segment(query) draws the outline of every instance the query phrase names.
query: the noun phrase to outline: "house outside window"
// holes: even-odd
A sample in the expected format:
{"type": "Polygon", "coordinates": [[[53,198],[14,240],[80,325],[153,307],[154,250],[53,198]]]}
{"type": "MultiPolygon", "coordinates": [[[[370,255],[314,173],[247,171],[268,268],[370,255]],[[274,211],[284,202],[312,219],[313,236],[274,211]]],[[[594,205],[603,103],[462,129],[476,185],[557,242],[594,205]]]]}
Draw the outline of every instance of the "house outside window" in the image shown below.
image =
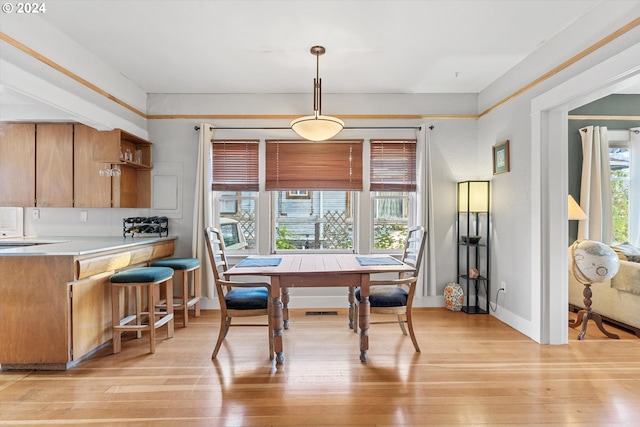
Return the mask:
{"type": "Polygon", "coordinates": [[[288,191],[273,191],[274,245],[275,251],[309,249],[320,250],[354,251],[354,216],[351,202],[353,193],[346,191],[298,190],[294,192],[288,191]]]}

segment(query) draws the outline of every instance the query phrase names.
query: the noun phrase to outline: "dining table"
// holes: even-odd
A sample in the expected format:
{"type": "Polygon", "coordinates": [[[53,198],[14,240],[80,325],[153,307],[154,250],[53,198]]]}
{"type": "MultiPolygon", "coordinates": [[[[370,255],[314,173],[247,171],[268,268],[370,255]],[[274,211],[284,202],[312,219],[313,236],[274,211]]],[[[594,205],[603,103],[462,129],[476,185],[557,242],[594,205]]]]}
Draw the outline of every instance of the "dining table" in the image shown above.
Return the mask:
{"type": "Polygon", "coordinates": [[[289,288],[314,287],[348,287],[349,319],[349,326],[353,328],[354,296],[354,289],[360,287],[360,307],[358,311],[359,341],[361,362],[366,362],[369,345],[370,287],[370,275],[381,273],[399,273],[415,271],[414,267],[403,262],[390,255],[368,255],[337,253],[316,253],[309,252],[301,254],[281,254],[248,256],[225,272],[225,276],[266,276],[270,278],[270,294],[271,302],[270,319],[273,329],[274,346],[276,363],[280,364],[284,363],[283,344],[283,329],[288,327],[288,314],[289,288]]]}

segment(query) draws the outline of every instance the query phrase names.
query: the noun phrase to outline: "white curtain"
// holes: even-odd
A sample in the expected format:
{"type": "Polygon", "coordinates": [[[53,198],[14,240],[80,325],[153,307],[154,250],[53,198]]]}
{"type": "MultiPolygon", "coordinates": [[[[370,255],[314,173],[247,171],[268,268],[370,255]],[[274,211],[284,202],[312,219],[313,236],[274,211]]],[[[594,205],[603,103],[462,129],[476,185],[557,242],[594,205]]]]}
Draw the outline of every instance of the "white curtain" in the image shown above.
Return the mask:
{"type": "Polygon", "coordinates": [[[630,158],[630,175],[629,198],[629,243],[640,248],[640,128],[634,128],[630,130],[630,140],[629,144],[630,158]]]}
{"type": "Polygon", "coordinates": [[[436,284],[436,249],[434,214],[433,185],[430,143],[430,127],[426,124],[422,124],[421,128],[417,132],[417,137],[418,147],[422,147],[422,151],[417,156],[417,175],[416,179],[418,184],[417,193],[418,197],[417,204],[422,207],[422,217],[415,218],[418,225],[422,223],[427,233],[426,247],[424,254],[424,268],[421,270],[423,289],[418,288],[420,295],[427,296],[432,296],[437,294],[436,284]]]}
{"type": "Polygon", "coordinates": [[[580,130],[583,156],[581,186],[580,206],[588,216],[588,220],[579,222],[578,231],[578,240],[586,239],[603,242],[607,244],[612,243],[612,235],[611,190],[607,128],[603,126],[588,126],[580,130]]]}
{"type": "Polygon", "coordinates": [[[202,295],[210,299],[215,297],[213,275],[204,239],[204,229],[209,226],[213,226],[212,183],[211,156],[211,141],[213,137],[214,129],[212,125],[205,123],[201,123],[199,131],[199,144],[196,179],[193,219],[192,246],[192,257],[200,259],[202,264],[200,270],[202,290],[202,295]]]}

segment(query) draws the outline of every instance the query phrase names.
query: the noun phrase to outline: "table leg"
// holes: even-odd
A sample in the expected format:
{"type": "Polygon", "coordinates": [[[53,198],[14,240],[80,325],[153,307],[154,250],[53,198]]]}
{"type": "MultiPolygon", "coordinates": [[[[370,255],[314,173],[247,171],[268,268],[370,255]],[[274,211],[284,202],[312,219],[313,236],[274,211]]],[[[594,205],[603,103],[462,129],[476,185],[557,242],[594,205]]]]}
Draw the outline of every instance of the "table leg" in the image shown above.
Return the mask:
{"type": "Polygon", "coordinates": [[[348,325],[350,329],[353,329],[354,325],[354,308],[355,296],[354,298],[355,288],[353,287],[349,287],[348,290],[348,325]]]}
{"type": "Polygon", "coordinates": [[[370,279],[369,274],[361,274],[360,297],[361,295],[359,310],[359,318],[358,320],[360,328],[360,358],[361,362],[366,362],[368,357],[367,353],[369,345],[368,328],[369,330],[370,303],[369,299],[370,291],[370,279]]]}
{"type": "Polygon", "coordinates": [[[270,289],[272,301],[271,319],[273,330],[273,334],[276,357],[276,363],[281,364],[284,362],[283,349],[283,343],[282,339],[283,335],[283,314],[281,297],[280,280],[279,276],[271,276],[271,287],[270,289]]]}
{"type": "Polygon", "coordinates": [[[288,309],[289,301],[289,289],[285,287],[281,288],[281,296],[283,307],[283,315],[284,329],[289,329],[289,307],[288,309]]]}

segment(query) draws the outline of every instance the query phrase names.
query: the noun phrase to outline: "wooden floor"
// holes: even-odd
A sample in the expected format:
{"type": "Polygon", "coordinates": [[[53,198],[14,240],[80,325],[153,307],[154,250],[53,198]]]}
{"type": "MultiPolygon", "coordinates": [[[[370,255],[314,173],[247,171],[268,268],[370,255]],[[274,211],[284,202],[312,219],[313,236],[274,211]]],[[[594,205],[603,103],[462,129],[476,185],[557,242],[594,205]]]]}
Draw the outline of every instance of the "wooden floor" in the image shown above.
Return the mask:
{"type": "Polygon", "coordinates": [[[0,425],[97,426],[504,426],[527,425],[562,426],[636,426],[640,419],[640,338],[607,325],[621,335],[621,340],[606,339],[591,322],[584,341],[577,341],[578,330],[569,329],[570,345],[558,346],[539,345],[491,316],[456,313],[441,309],[419,309],[415,311],[415,324],[422,353],[415,352],[409,338],[401,335],[398,325],[371,325],[369,359],[365,365],[359,361],[358,338],[346,327],[346,312],[342,310],[336,315],[308,315],[303,311],[292,312],[291,328],[284,333],[285,364],[277,367],[268,359],[267,328],[232,328],[215,361],[209,359],[219,327],[217,312],[206,312],[198,319],[191,318],[187,329],[176,326],[174,339],[164,340],[165,330],[159,333],[155,355],[148,354],[148,336],[140,340],[124,338],[122,353],[113,356],[108,348],[67,372],[1,372],[0,377],[0,425]]]}

